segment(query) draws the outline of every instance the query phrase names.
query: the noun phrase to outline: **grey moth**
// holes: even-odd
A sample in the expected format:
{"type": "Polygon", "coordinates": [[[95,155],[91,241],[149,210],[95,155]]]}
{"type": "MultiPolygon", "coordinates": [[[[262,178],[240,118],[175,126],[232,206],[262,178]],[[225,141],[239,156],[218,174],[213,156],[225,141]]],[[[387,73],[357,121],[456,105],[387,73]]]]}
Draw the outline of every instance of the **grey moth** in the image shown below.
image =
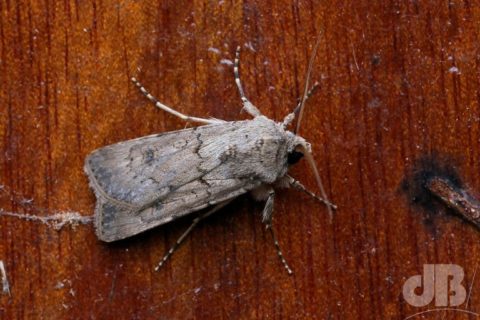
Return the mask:
{"type": "Polygon", "coordinates": [[[157,134],[121,142],[95,150],[87,157],[84,168],[97,199],[94,218],[96,234],[100,240],[110,242],[127,238],[193,213],[197,213],[192,224],[163,258],[156,269],[160,268],[198,222],[226,205],[235,198],[246,193],[251,193],[255,199],[265,201],[263,221],[271,232],[279,256],[287,271],[292,273],[281,252],[271,224],[276,187],[295,187],[326,203],[329,213],[335,206],[327,201],[311,152],[311,145],[297,133],[305,103],[309,95],[308,84],[313,61],[318,45],[318,41],[311,57],[303,96],[294,112],[288,114],[282,122],[276,122],[264,116],[245,96],[238,73],[239,57],[239,48],[237,48],[234,70],[235,81],[239,90],[244,108],[254,119],[241,121],[227,121],[187,116],[159,102],[135,78],[131,79],[142,93],[159,108],[186,121],[199,123],[204,125],[182,130],[157,134]],[[289,167],[299,161],[304,155],[313,170],[322,194],[323,199],[304,188],[302,184],[288,175],[289,167]],[[298,120],[294,133],[286,129],[296,116],[298,120]]]}

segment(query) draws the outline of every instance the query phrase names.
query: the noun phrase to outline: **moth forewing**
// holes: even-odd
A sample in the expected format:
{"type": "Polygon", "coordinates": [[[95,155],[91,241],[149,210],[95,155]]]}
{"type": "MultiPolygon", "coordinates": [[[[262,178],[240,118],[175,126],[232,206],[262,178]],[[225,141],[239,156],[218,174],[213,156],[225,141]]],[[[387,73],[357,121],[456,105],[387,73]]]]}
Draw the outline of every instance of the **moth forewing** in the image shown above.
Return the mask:
{"type": "Polygon", "coordinates": [[[206,207],[238,196],[263,184],[272,184],[287,171],[287,154],[294,137],[270,119],[261,116],[251,120],[208,125],[135,139],[122,142],[98,149],[88,156],[84,167],[97,198],[95,217],[96,232],[99,238],[105,241],[114,241],[129,237],[206,207]]]}

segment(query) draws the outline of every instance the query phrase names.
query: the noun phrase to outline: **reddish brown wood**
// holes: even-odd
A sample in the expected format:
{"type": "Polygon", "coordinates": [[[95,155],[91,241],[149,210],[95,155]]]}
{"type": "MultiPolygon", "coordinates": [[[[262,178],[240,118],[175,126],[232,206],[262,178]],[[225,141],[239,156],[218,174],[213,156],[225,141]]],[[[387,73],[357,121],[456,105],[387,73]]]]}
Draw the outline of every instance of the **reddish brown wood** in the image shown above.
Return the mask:
{"type": "MultiPolygon", "coordinates": [[[[188,114],[233,120],[244,117],[230,66],[236,45],[243,45],[241,75],[248,96],[268,116],[279,120],[293,108],[302,91],[308,58],[320,29],[324,30],[312,78],[322,85],[308,104],[300,134],[311,142],[328,195],[340,207],[331,223],[324,206],[294,190],[281,191],[275,205],[274,223],[285,255],[296,274],[289,278],[279,261],[269,236],[260,222],[261,205],[244,196],[201,225],[160,273],[153,272],[154,266],[189,223],[189,218],[117,244],[99,243],[91,225],[56,230],[46,225],[0,216],[0,258],[5,264],[12,295],[0,294],[0,318],[9,319],[355,319],[401,319],[428,308],[410,307],[401,295],[404,280],[423,271],[423,264],[454,263],[465,269],[464,285],[469,289],[480,258],[480,231],[455,217],[435,215],[431,225],[424,224],[423,210],[410,204],[400,187],[417,159],[435,154],[448,156],[470,192],[477,194],[480,187],[479,9],[479,1],[127,1],[18,1],[4,0],[0,4],[0,208],[4,211],[44,216],[61,211],[74,211],[86,216],[93,214],[94,198],[82,169],[85,156],[96,148],[130,138],[183,128],[185,123],[154,108],[128,81],[132,75],[140,79],[160,100],[188,114]]],[[[317,190],[310,169],[302,161],[292,173],[313,190],[317,190]]],[[[473,284],[469,302],[460,307],[480,312],[478,281],[473,284]]],[[[457,312],[434,313],[428,316],[451,319],[468,318],[457,312]]]]}

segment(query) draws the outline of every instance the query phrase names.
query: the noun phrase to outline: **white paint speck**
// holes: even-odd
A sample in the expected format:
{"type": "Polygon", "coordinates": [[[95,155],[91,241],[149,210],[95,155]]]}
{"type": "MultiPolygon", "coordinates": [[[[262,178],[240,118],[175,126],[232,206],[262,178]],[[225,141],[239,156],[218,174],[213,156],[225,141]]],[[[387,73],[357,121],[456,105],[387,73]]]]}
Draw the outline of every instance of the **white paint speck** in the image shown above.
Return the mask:
{"type": "Polygon", "coordinates": [[[460,72],[458,68],[454,66],[450,68],[449,71],[450,73],[459,74],[460,74],[460,72]]]}
{"type": "Polygon", "coordinates": [[[207,51],[212,52],[219,55],[221,52],[218,48],[210,47],[209,47],[207,51]]]}
{"type": "Polygon", "coordinates": [[[2,286],[2,290],[3,294],[8,294],[6,295],[11,296],[9,283],[7,277],[6,271],[5,268],[4,263],[1,259],[0,261],[0,274],[2,286]]]}
{"type": "Polygon", "coordinates": [[[245,47],[253,52],[257,52],[256,51],[253,46],[252,42],[248,41],[250,42],[245,43],[245,47]]]}
{"type": "Polygon", "coordinates": [[[227,59],[221,59],[220,62],[221,64],[230,66],[234,64],[233,63],[231,60],[227,59]]]}

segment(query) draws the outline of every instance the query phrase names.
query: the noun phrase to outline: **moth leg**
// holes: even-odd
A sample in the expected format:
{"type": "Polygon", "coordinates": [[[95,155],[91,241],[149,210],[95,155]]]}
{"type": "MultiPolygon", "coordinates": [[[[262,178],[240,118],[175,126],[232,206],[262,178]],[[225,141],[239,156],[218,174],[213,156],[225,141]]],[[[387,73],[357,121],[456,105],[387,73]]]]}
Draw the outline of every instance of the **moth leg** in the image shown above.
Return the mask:
{"type": "Polygon", "coordinates": [[[240,46],[238,46],[236,50],[236,53],[234,65],[234,75],[236,84],[238,88],[239,92],[243,105],[243,109],[245,109],[248,113],[254,117],[262,115],[261,114],[261,112],[246,98],[241,82],[239,74],[239,70],[240,50],[240,46]]]}
{"type": "Polygon", "coordinates": [[[212,124],[225,122],[223,120],[213,119],[207,119],[190,116],[186,115],[175,110],[165,105],[159,101],[145,89],[142,85],[136,78],[132,77],[131,80],[148,99],[155,104],[155,106],[173,115],[178,117],[183,120],[189,122],[195,122],[207,124],[212,124]]]}
{"type": "MultiPolygon", "coordinates": [[[[295,116],[299,111],[302,104],[302,98],[299,98],[298,101],[297,105],[293,112],[289,114],[284,118],[283,122],[283,126],[286,127],[294,120],[295,116]]],[[[315,82],[307,93],[306,97],[305,98],[305,103],[312,96],[319,86],[319,82],[315,82]]]]}
{"type": "Polygon", "coordinates": [[[321,202],[327,206],[328,206],[334,210],[336,210],[337,206],[329,201],[317,195],[311,191],[309,190],[302,184],[297,180],[290,176],[288,176],[289,180],[288,182],[291,187],[293,187],[298,190],[303,192],[321,202]]]}
{"type": "Polygon", "coordinates": [[[292,271],[283,255],[278,241],[272,225],[272,218],[273,208],[275,193],[273,189],[270,192],[263,211],[262,216],[262,221],[266,224],[266,228],[269,230],[276,248],[277,254],[286,270],[289,275],[293,274],[293,271],[292,271]]]}
{"type": "MultiPolygon", "coordinates": [[[[312,86],[308,91],[305,98],[305,102],[307,102],[309,98],[313,95],[320,85],[319,82],[315,82],[312,86]]],[[[302,98],[298,98],[297,101],[298,101],[297,104],[296,108],[294,109],[294,113],[297,114],[300,109],[302,102],[302,98]]]]}
{"type": "Polygon", "coordinates": [[[168,251],[164,256],[157,266],[156,265],[155,271],[158,271],[178,248],[185,239],[192,231],[200,221],[201,221],[222,208],[232,201],[231,200],[227,200],[216,205],[211,209],[199,216],[194,219],[192,223],[183,234],[179,237],[175,243],[168,251]]]}

